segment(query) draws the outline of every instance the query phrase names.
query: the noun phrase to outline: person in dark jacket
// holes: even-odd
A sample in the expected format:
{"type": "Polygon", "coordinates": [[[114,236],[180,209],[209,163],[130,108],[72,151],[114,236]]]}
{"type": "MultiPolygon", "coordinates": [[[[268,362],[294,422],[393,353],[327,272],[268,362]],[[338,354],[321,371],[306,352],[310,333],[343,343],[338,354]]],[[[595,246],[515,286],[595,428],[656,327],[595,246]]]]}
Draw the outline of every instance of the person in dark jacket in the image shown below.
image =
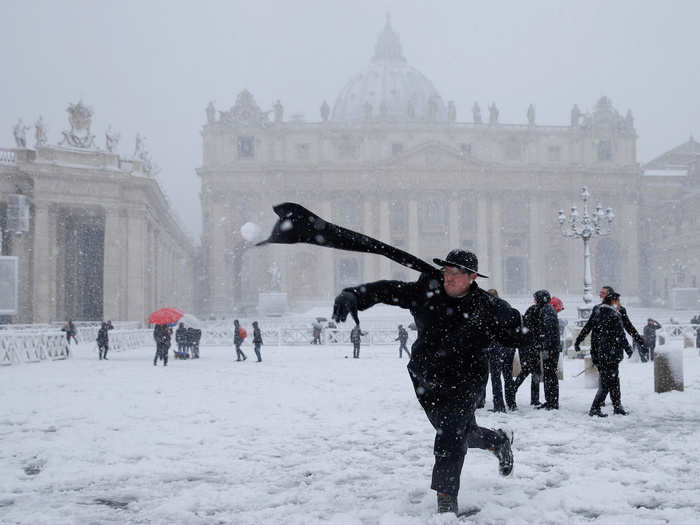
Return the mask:
{"type": "MultiPolygon", "coordinates": [[[[494,412],[506,412],[506,404],[510,410],[516,410],[516,406],[512,370],[515,349],[504,345],[498,342],[492,342],[488,349],[489,371],[491,380],[494,412]],[[505,386],[505,402],[503,392],[505,386]]],[[[491,289],[487,292],[495,297],[499,297],[496,289],[491,289]]]]}
{"type": "Polygon", "coordinates": [[[601,407],[609,392],[613,405],[615,414],[628,415],[621,403],[621,395],[619,379],[619,363],[624,358],[623,350],[630,358],[632,354],[632,350],[626,338],[621,314],[619,312],[620,305],[619,294],[612,292],[607,294],[593,322],[592,333],[591,357],[600,374],[600,385],[589,411],[590,416],[606,417],[608,415],[601,412],[601,407]]]}
{"type": "Polygon", "coordinates": [[[530,405],[537,407],[541,405],[539,399],[540,389],[541,369],[539,352],[536,343],[536,330],[537,326],[536,311],[536,304],[530,306],[526,311],[522,318],[523,326],[523,334],[518,348],[520,363],[520,372],[514,381],[513,387],[516,392],[527,378],[531,374],[530,405]]]}
{"type": "MultiPolygon", "coordinates": [[[[574,346],[576,351],[580,353],[580,345],[591,331],[596,321],[596,317],[599,310],[604,303],[606,296],[611,293],[616,293],[614,289],[610,286],[602,286],[599,295],[601,300],[600,304],[594,306],[586,323],[577,337],[574,346]]],[[[640,353],[648,353],[643,338],[636,330],[632,324],[624,307],[621,304],[618,310],[620,314],[624,330],[632,336],[634,342],[640,349],[640,353]]],[[[591,336],[591,356],[595,349],[595,341],[591,336]]],[[[605,406],[604,398],[601,406],[605,406]]]]}
{"type": "Polygon", "coordinates": [[[202,333],[201,329],[195,328],[188,328],[188,337],[191,343],[192,353],[192,359],[199,359],[199,347],[202,333]]]}
{"type": "Polygon", "coordinates": [[[109,347],[109,342],[108,331],[114,328],[113,327],[110,320],[109,322],[102,322],[101,327],[98,331],[97,338],[98,351],[100,360],[104,359],[108,359],[107,354],[109,347]]]}
{"type": "Polygon", "coordinates": [[[417,397],[436,433],[434,448],[435,459],[431,488],[437,492],[438,512],[456,512],[461,473],[467,448],[471,447],[491,450],[498,457],[500,474],[509,475],[513,469],[512,438],[502,430],[495,431],[477,426],[475,416],[477,400],[487,374],[488,363],[484,350],[495,340],[512,347],[519,337],[520,315],[508,303],[487,293],[476,284],[478,274],[478,259],[473,253],[458,249],[450,252],[445,260],[433,259],[443,270],[423,271],[416,282],[379,281],[344,289],[335,301],[333,319],[344,322],[350,313],[359,325],[357,313],[379,303],[387,304],[409,309],[414,318],[418,336],[412,347],[408,369],[417,397]]]}
{"type": "MultiPolygon", "coordinates": [[[[648,349],[648,356],[652,362],[654,359],[654,354],[656,343],[656,331],[662,327],[660,323],[649,317],[648,321],[643,330],[643,336],[646,348],[648,349]]],[[[647,357],[646,351],[643,357],[647,357]]],[[[647,361],[644,358],[643,361],[647,361]]],[[[642,355],[640,351],[640,356],[642,355]]]]}
{"type": "Polygon", "coordinates": [[[398,335],[395,341],[400,341],[399,354],[399,358],[402,358],[402,352],[406,352],[407,356],[410,358],[411,354],[407,348],[408,333],[406,329],[400,323],[398,326],[398,335]]]}
{"type": "Polygon", "coordinates": [[[353,345],[353,358],[359,358],[360,356],[361,336],[366,335],[366,332],[361,331],[358,323],[351,331],[350,336],[350,340],[353,345]]]}
{"type": "Polygon", "coordinates": [[[247,359],[247,357],[243,351],[241,350],[241,346],[244,340],[244,339],[241,333],[241,328],[238,320],[236,319],[234,322],[234,344],[236,351],[237,361],[243,361],[247,359]]]}
{"type": "Polygon", "coordinates": [[[168,358],[168,353],[171,343],[172,328],[171,328],[166,324],[156,324],[153,335],[157,346],[153,364],[157,366],[157,360],[160,359],[163,361],[163,366],[167,366],[168,358]]]}
{"type": "Polygon", "coordinates": [[[263,344],[263,341],[260,328],[259,328],[257,320],[252,323],[253,329],[253,338],[254,350],[257,357],[257,363],[262,361],[260,349],[263,344]]]}
{"type": "Polygon", "coordinates": [[[64,325],[60,330],[66,332],[66,357],[70,357],[70,345],[71,341],[78,345],[77,336],[78,331],[72,320],[68,319],[64,325]]]}
{"type": "Polygon", "coordinates": [[[178,349],[176,357],[183,359],[187,357],[187,329],[184,325],[184,323],[179,323],[179,325],[175,332],[175,338],[178,349]]]}

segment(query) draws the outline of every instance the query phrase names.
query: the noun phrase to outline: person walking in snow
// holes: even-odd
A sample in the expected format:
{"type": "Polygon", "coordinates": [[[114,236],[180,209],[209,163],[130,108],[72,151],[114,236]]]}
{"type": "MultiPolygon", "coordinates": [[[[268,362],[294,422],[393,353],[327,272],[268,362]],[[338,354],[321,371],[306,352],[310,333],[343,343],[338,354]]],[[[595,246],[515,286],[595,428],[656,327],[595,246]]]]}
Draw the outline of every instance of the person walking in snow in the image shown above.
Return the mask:
{"type": "Polygon", "coordinates": [[[113,328],[111,321],[107,322],[102,322],[101,327],[98,331],[97,337],[96,342],[97,340],[99,358],[100,360],[104,359],[107,360],[107,354],[109,347],[109,342],[108,331],[113,328]]]}
{"type": "Polygon", "coordinates": [[[589,416],[608,417],[601,410],[605,399],[609,392],[614,409],[614,414],[628,415],[621,403],[621,395],[619,379],[619,363],[624,359],[623,350],[630,358],[632,354],[632,350],[627,340],[620,312],[620,295],[615,292],[609,292],[605,297],[592,324],[591,349],[591,356],[593,363],[598,369],[600,376],[600,385],[593,401],[589,412],[589,416]]]}
{"type": "Polygon", "coordinates": [[[439,513],[457,513],[457,498],[465,455],[468,448],[488,449],[498,457],[500,474],[509,476],[513,467],[511,444],[512,437],[502,430],[495,431],[477,426],[474,413],[488,370],[488,362],[484,351],[494,340],[513,347],[519,338],[520,316],[508,303],[487,293],[477,286],[478,267],[477,257],[473,253],[458,249],[450,252],[445,259],[434,260],[443,270],[424,271],[416,282],[378,281],[344,289],[335,300],[333,318],[342,323],[350,314],[358,322],[357,312],[382,303],[409,309],[414,317],[418,333],[412,348],[408,369],[418,400],[436,431],[434,446],[434,463],[431,488],[437,492],[437,505],[439,513]]]}
{"type": "Polygon", "coordinates": [[[178,349],[176,356],[182,359],[186,358],[187,354],[187,329],[182,321],[175,332],[175,339],[178,349]]]}
{"type": "Polygon", "coordinates": [[[351,331],[350,336],[350,340],[353,345],[353,358],[359,359],[360,355],[361,336],[366,335],[366,332],[361,331],[358,323],[351,331]]]}
{"type": "MultiPolygon", "coordinates": [[[[495,341],[489,345],[487,353],[489,364],[489,372],[491,380],[494,412],[506,412],[506,405],[511,411],[517,408],[515,400],[515,391],[513,381],[512,369],[515,349],[495,341]],[[504,386],[505,388],[505,402],[504,399],[504,386]]],[[[496,289],[489,289],[488,293],[498,298],[498,293],[496,289]]]]}
{"type": "Polygon", "coordinates": [[[398,326],[398,335],[395,341],[400,341],[399,352],[399,358],[402,358],[402,352],[406,352],[407,356],[410,358],[411,354],[407,348],[408,333],[406,329],[400,323],[398,326]]]}
{"type": "Polygon", "coordinates": [[[257,357],[257,363],[262,361],[260,348],[263,344],[263,341],[260,328],[259,328],[257,320],[252,323],[253,329],[253,338],[254,350],[257,357]]]}
{"type": "Polygon", "coordinates": [[[163,366],[167,366],[168,358],[168,353],[171,343],[172,328],[166,324],[157,324],[155,326],[153,335],[157,346],[153,363],[155,367],[159,358],[163,361],[163,366]]]}
{"type": "Polygon", "coordinates": [[[243,332],[239,322],[236,318],[234,321],[234,338],[233,340],[236,351],[236,361],[243,361],[247,359],[247,357],[243,351],[241,350],[241,346],[244,340],[243,332]]]}

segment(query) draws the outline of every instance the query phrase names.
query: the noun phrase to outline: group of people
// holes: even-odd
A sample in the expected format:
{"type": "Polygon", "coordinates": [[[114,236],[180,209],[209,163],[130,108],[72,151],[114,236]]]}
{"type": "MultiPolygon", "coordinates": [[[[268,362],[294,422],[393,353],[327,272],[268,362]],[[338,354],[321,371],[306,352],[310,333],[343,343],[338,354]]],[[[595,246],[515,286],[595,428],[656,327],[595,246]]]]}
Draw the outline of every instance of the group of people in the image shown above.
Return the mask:
{"type": "MultiPolygon", "coordinates": [[[[442,269],[433,273],[423,272],[417,282],[379,281],[346,288],[335,300],[333,318],[343,322],[350,314],[357,320],[355,330],[360,331],[357,313],[381,302],[411,310],[418,333],[410,355],[408,370],[417,397],[436,433],[434,448],[435,460],[431,486],[437,493],[438,512],[456,512],[460,475],[467,449],[471,447],[491,450],[498,457],[500,474],[509,475],[513,468],[512,435],[502,429],[487,429],[476,425],[475,410],[484,404],[485,390],[490,374],[495,411],[517,410],[516,395],[519,387],[531,376],[531,404],[547,410],[559,410],[559,388],[558,367],[562,347],[561,336],[566,323],[557,316],[564,308],[563,302],[544,289],[533,293],[534,302],[523,315],[499,297],[495,289],[484,291],[477,285],[478,261],[474,253],[453,249],[444,260],[434,259],[442,269]],[[520,357],[521,371],[514,380],[512,367],[516,348],[520,357]],[[540,403],[540,375],[544,384],[544,403],[540,403]]],[[[595,307],[575,343],[577,351],[587,334],[591,333],[591,356],[600,373],[600,384],[588,415],[605,417],[601,410],[606,396],[610,395],[615,414],[627,415],[621,403],[618,366],[625,353],[632,353],[624,331],[631,335],[640,349],[640,355],[653,355],[655,332],[661,325],[650,319],[642,337],[634,328],[620,302],[620,295],[606,285],[600,292],[601,304],[595,307]]],[[[399,325],[399,357],[406,350],[407,331],[399,325]]]]}
{"type": "MultiPolygon", "coordinates": [[[[247,336],[247,332],[240,324],[239,320],[235,318],[234,322],[233,337],[233,341],[236,353],[236,361],[245,361],[247,357],[240,347],[242,345],[247,336]]],[[[261,351],[261,347],[263,344],[262,333],[258,321],[253,321],[252,325],[253,327],[253,340],[254,350],[257,358],[257,362],[262,362],[261,351]]]]}
{"type": "Polygon", "coordinates": [[[202,333],[201,330],[191,327],[187,327],[181,322],[175,332],[175,338],[178,349],[174,354],[175,359],[199,359],[199,345],[202,333]]]}

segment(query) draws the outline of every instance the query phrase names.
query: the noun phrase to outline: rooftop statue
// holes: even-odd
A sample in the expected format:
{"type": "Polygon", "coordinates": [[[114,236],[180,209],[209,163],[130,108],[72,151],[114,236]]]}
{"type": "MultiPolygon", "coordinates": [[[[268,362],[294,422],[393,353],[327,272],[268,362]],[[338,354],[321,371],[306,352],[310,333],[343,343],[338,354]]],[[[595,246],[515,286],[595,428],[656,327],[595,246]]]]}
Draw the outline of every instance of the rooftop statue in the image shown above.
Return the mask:
{"type": "Polygon", "coordinates": [[[274,122],[277,123],[281,123],[283,120],[284,108],[279,99],[278,99],[273,106],[274,118],[274,122]]]}
{"type": "Polygon", "coordinates": [[[493,103],[489,106],[489,125],[494,125],[498,124],[499,112],[498,108],[496,107],[495,102],[491,102],[493,103]]]}
{"type": "Polygon", "coordinates": [[[206,108],[207,123],[209,124],[213,124],[215,122],[216,118],[216,111],[214,106],[213,101],[210,101],[206,108]]]}
{"type": "Polygon", "coordinates": [[[35,147],[44,146],[47,142],[47,129],[42,117],[41,115],[35,124],[35,138],[36,140],[35,147]]]}
{"type": "Polygon", "coordinates": [[[17,148],[27,148],[26,139],[26,131],[30,128],[24,125],[22,118],[19,118],[17,123],[13,129],[13,133],[17,148]]]}
{"type": "Polygon", "coordinates": [[[80,148],[95,148],[94,140],[95,136],[90,133],[91,120],[93,115],[92,109],[80,101],[76,104],[69,104],[67,110],[71,127],[70,131],[62,131],[63,139],[60,144],[80,148]]]}
{"type": "Polygon", "coordinates": [[[113,131],[110,123],[105,132],[105,146],[107,151],[114,154],[114,151],[118,145],[120,140],[120,134],[113,131]]]}
{"type": "Polygon", "coordinates": [[[571,111],[571,127],[577,127],[579,126],[582,113],[576,104],[575,103],[571,111]]]}
{"type": "Polygon", "coordinates": [[[324,100],[320,108],[320,112],[321,118],[323,122],[327,122],[329,117],[330,112],[330,108],[327,102],[324,100]]]}
{"type": "Polygon", "coordinates": [[[482,124],[482,117],[480,108],[479,103],[475,101],[473,106],[472,109],[473,116],[473,120],[475,124],[482,124]]]}
{"type": "Polygon", "coordinates": [[[528,123],[531,127],[535,125],[535,108],[533,104],[528,105],[527,116],[528,123]]]}

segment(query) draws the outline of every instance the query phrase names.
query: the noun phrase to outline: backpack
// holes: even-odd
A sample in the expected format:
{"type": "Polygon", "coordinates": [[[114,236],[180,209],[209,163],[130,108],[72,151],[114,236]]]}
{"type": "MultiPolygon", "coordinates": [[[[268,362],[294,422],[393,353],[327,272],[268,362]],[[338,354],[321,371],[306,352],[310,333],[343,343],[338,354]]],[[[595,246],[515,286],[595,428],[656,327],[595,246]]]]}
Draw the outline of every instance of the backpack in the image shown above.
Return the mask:
{"type": "Polygon", "coordinates": [[[241,338],[241,339],[245,340],[245,339],[247,336],[247,332],[243,327],[239,327],[239,334],[241,338]]]}

